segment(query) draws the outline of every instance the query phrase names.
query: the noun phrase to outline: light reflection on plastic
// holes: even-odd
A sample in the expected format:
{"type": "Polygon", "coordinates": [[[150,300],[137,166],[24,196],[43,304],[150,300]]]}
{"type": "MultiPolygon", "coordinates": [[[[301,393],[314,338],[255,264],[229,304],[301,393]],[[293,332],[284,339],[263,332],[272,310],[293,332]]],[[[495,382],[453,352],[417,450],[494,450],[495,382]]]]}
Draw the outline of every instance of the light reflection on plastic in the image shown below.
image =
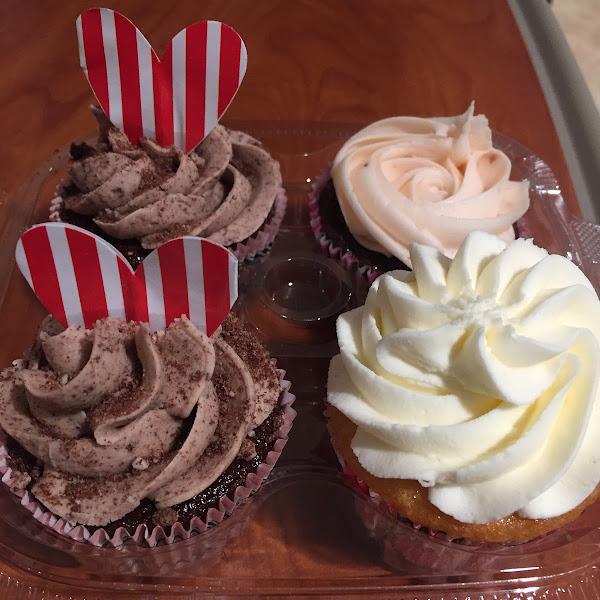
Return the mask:
{"type": "Polygon", "coordinates": [[[526,594],[534,594],[531,596],[526,596],[524,597],[528,600],[533,600],[535,597],[535,593],[540,589],[539,585],[534,587],[524,588],[515,588],[511,590],[511,593],[520,594],[518,595],[523,596],[526,594]]]}
{"type": "Polygon", "coordinates": [[[311,178],[307,178],[306,181],[308,183],[312,182],[311,181],[311,178]]]}

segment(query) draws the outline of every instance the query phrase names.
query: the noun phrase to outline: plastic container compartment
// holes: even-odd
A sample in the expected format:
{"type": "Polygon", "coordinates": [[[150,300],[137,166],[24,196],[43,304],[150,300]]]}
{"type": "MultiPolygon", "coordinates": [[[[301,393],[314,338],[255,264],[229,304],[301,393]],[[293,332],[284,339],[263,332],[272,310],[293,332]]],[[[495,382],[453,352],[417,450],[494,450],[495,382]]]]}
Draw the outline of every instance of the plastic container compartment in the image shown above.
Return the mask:
{"type": "MultiPolygon", "coordinates": [[[[307,197],[312,180],[332,159],[340,145],[361,124],[236,121],[228,124],[257,136],[281,162],[289,203],[284,223],[270,254],[240,268],[240,298],[235,308],[266,342],[291,381],[298,413],[287,446],[268,482],[221,525],[189,540],[151,550],[127,545],[117,549],[101,549],[62,538],[35,521],[3,484],[0,488],[0,558],[33,574],[75,586],[65,597],[92,597],[121,593],[148,598],[160,593],[197,598],[249,596],[394,597],[409,599],[495,600],[502,598],[599,598],[600,590],[596,566],[600,561],[600,503],[590,508],[572,525],[536,541],[509,547],[468,547],[425,536],[379,511],[344,480],[326,433],[323,402],[328,362],[337,349],[333,324],[338,313],[362,302],[367,289],[364,280],[321,255],[309,225],[307,197]]],[[[67,170],[68,147],[58,151],[36,171],[11,200],[7,222],[3,224],[0,264],[0,297],[1,367],[6,366],[29,346],[44,312],[14,265],[13,249],[18,238],[27,225],[44,220],[55,187],[67,170]]],[[[600,279],[594,256],[599,238],[596,227],[570,217],[549,167],[519,144],[498,134],[495,141],[513,158],[513,177],[530,179],[532,207],[520,223],[520,231],[551,251],[568,255],[585,270],[598,289],[600,279]]],[[[24,584],[0,572],[0,588],[6,597],[20,597],[24,584]]],[[[44,582],[24,583],[42,593],[44,582]]]]}

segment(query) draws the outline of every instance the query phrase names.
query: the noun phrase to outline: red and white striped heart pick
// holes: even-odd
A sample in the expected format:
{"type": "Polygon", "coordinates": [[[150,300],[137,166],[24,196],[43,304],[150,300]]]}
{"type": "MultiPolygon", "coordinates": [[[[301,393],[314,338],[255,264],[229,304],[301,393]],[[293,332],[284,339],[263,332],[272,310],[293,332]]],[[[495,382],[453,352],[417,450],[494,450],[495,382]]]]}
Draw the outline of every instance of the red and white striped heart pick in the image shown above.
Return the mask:
{"type": "Polygon", "coordinates": [[[16,261],[25,278],[46,308],[63,326],[80,325],[91,328],[96,320],[108,316],[148,323],[152,332],[164,329],[175,319],[185,315],[200,329],[209,335],[214,332],[229,312],[237,297],[238,260],[229,250],[211,241],[195,237],[183,237],[170,241],[153,251],[134,272],[125,257],[105,240],[77,227],[62,223],[46,223],[30,228],[19,240],[16,250],[16,261]]]}
{"type": "Polygon", "coordinates": [[[247,62],[246,47],[238,34],[230,27],[216,21],[207,21],[191,25],[177,34],[169,44],[160,60],[144,36],[126,17],[112,10],[104,8],[93,8],[82,13],[77,20],[77,28],[80,62],[97,99],[111,122],[125,133],[133,144],[137,144],[141,136],[153,138],[162,146],[174,145],[187,152],[201,142],[215,126],[233,99],[245,74],[247,62]]]}

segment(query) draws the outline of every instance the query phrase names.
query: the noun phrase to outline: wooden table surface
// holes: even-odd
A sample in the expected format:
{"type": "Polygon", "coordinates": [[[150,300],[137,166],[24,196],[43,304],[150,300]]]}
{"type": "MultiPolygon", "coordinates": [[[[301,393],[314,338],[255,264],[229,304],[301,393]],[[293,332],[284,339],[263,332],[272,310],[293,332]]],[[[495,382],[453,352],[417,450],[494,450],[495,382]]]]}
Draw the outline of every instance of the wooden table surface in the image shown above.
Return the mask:
{"type": "MultiPolygon", "coordinates": [[[[367,122],[393,115],[440,116],[461,114],[474,98],[477,112],[487,115],[491,127],[519,141],[545,160],[555,172],[568,206],[578,214],[577,200],[551,117],[526,49],[509,8],[504,0],[220,0],[161,2],[149,0],[106,1],[104,5],[122,12],[138,26],[159,54],[178,31],[197,20],[216,19],[235,27],[248,46],[248,69],[241,88],[226,116],[230,119],[250,119],[367,122]]],[[[0,111],[2,138],[0,145],[0,188],[10,195],[44,159],[76,137],[94,130],[95,123],[87,106],[95,100],[79,64],[75,26],[77,14],[94,5],[85,0],[63,0],[53,3],[36,0],[4,0],[0,5],[0,111]]],[[[124,593],[87,591],[49,581],[0,563],[0,597],[5,598],[104,598],[129,597],[124,593]]],[[[15,206],[0,196],[0,237],[4,259],[14,251],[5,244],[15,206]]],[[[285,543],[276,549],[282,561],[303,560],[303,573],[319,572],[317,559],[290,557],[285,543]]],[[[0,337],[17,336],[18,327],[5,318],[0,321],[0,337]]],[[[7,296],[5,311],[18,301],[7,296]]],[[[277,565],[259,567],[264,576],[277,565]]],[[[159,598],[175,597],[166,590],[159,598]]],[[[155,594],[147,591],[143,598],[155,598],[155,594]]]]}
{"type": "MultiPolygon", "coordinates": [[[[159,55],[177,32],[192,22],[215,18],[233,26],[245,41],[249,56],[248,69],[242,86],[227,114],[227,118],[355,121],[364,122],[395,115],[439,116],[461,114],[474,98],[477,111],[488,116],[492,128],[520,141],[546,161],[556,173],[570,207],[577,206],[570,178],[541,88],[509,8],[503,0],[454,0],[448,3],[437,0],[377,0],[365,1],[327,0],[229,0],[178,1],[176,11],[170,4],[145,0],[126,0],[104,3],[128,16],[145,34],[159,55]]],[[[3,0],[0,6],[0,109],[3,142],[0,146],[0,183],[9,194],[51,151],[96,126],[87,106],[95,100],[79,64],[74,22],[79,13],[93,5],[86,1],[62,0],[58,3],[42,3],[35,0],[3,0]]]]}

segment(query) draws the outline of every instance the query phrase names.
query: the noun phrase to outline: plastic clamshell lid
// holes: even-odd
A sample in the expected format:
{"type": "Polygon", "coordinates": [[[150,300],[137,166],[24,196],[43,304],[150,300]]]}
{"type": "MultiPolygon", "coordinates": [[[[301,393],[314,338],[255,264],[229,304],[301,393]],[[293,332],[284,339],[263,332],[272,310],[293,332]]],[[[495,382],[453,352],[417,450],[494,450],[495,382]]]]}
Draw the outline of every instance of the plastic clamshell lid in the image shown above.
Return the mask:
{"type": "MultiPolygon", "coordinates": [[[[315,594],[320,597],[399,597],[415,599],[477,598],[481,600],[514,597],[530,598],[597,597],[600,587],[595,566],[600,559],[600,503],[591,507],[574,523],[539,540],[509,547],[472,547],[428,537],[397,521],[346,485],[330,445],[323,415],[326,373],[330,357],[337,351],[335,340],[316,336],[315,343],[269,341],[269,348],[293,385],[298,413],[291,439],[269,482],[219,526],[189,540],[153,549],[126,546],[119,549],[100,549],[60,537],[30,517],[7,487],[0,485],[0,558],[26,571],[43,574],[47,583],[23,573],[21,581],[0,572],[0,596],[13,597],[27,587],[31,594],[49,592],[74,598],[87,597],[80,587],[93,588],[97,597],[109,597],[118,590],[143,594],[184,594],[188,597],[315,594]],[[72,590],[52,582],[75,585],[72,590]]],[[[271,255],[241,268],[239,305],[244,306],[245,294],[250,294],[256,270],[299,251],[305,257],[316,250],[309,224],[307,200],[311,180],[328,164],[343,141],[358,128],[357,124],[296,122],[231,122],[227,125],[258,136],[281,163],[290,206],[271,255]]],[[[513,179],[529,178],[532,206],[520,223],[538,245],[573,258],[598,288],[599,276],[593,257],[600,241],[596,226],[574,219],[567,210],[552,172],[542,161],[518,143],[496,133],[495,142],[513,159],[513,179]]],[[[7,366],[29,346],[44,312],[14,266],[13,251],[18,235],[4,246],[0,261],[0,295],[1,367],[7,366]]],[[[43,164],[9,201],[20,210],[8,211],[12,231],[21,232],[30,224],[46,220],[49,201],[67,166],[69,148],[64,148],[43,164]]],[[[354,302],[360,302],[365,283],[353,281],[354,302]]]]}

